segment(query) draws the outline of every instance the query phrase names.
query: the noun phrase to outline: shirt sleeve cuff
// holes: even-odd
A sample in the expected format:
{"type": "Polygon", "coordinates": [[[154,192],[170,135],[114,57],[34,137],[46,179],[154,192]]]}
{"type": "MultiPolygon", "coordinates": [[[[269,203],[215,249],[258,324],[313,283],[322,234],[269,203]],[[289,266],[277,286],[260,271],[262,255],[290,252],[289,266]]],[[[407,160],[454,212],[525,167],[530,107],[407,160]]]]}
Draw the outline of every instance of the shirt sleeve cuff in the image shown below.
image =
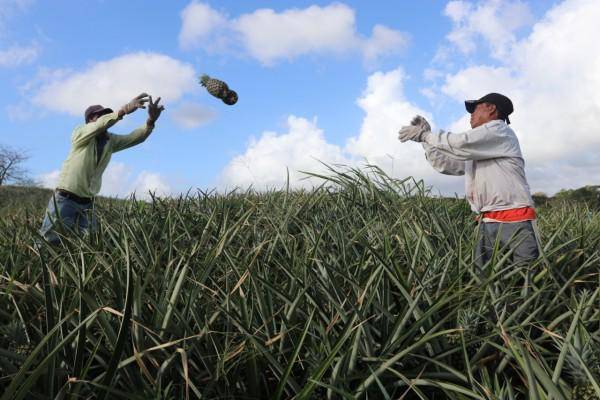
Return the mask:
{"type": "Polygon", "coordinates": [[[432,132],[430,131],[426,131],[421,134],[421,142],[426,144],[430,144],[429,141],[432,134],[432,132]]]}
{"type": "Polygon", "coordinates": [[[145,126],[144,124],[145,134],[148,135],[149,135],[153,130],[155,126],[154,124],[147,121],[146,122],[145,126]]]}

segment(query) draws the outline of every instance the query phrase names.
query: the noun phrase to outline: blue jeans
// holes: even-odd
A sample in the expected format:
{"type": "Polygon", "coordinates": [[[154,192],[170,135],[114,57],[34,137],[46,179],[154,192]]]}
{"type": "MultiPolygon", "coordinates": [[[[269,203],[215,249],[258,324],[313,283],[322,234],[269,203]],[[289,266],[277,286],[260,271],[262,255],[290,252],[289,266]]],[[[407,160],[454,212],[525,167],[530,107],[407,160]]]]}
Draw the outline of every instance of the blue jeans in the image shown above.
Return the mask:
{"type": "Polygon", "coordinates": [[[62,226],[79,234],[87,234],[94,230],[96,226],[96,219],[94,209],[94,203],[80,204],[56,192],[50,199],[39,233],[49,242],[53,244],[60,243],[60,238],[56,231],[62,226]]]}

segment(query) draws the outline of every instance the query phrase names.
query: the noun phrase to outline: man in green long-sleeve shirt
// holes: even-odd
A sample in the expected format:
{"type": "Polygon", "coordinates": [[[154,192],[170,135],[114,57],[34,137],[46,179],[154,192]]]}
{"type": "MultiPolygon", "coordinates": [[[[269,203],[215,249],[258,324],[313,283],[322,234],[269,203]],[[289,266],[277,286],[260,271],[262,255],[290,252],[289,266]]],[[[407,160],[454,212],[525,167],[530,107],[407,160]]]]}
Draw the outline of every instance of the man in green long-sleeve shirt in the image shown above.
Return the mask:
{"type": "Polygon", "coordinates": [[[110,160],[113,153],[123,150],[141,143],[150,135],[164,107],[159,105],[160,97],[154,102],[146,93],[142,93],[114,113],[112,109],[97,105],[89,106],[85,112],[85,124],[74,128],[71,139],[71,150],[62,167],[57,187],[50,201],[39,233],[51,243],[58,243],[60,239],[54,229],[61,224],[70,229],[83,232],[93,229],[95,224],[94,207],[94,198],[99,192],[101,188],[102,176],[110,160]],[[140,108],[145,108],[148,102],[148,117],[146,123],[127,135],[116,135],[111,133],[107,130],[114,125],[126,115],[134,112],[140,108]]]}

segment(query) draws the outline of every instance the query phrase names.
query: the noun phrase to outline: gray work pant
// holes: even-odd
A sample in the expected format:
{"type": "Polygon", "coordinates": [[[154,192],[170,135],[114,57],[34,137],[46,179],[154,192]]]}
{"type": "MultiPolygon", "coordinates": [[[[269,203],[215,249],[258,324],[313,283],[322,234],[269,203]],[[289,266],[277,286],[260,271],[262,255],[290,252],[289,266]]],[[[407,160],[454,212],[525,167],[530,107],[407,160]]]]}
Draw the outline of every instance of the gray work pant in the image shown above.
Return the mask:
{"type": "Polygon", "coordinates": [[[481,268],[485,263],[491,259],[496,241],[501,252],[512,250],[511,262],[515,264],[524,264],[538,258],[540,253],[535,232],[531,221],[524,221],[522,222],[507,223],[491,222],[482,222],[479,226],[479,239],[475,251],[475,257],[476,265],[481,268]]]}
{"type": "MultiPolygon", "coordinates": [[[[539,257],[540,253],[538,242],[532,221],[524,221],[522,222],[507,223],[491,222],[481,222],[478,231],[479,238],[475,251],[475,263],[479,270],[480,275],[483,276],[483,267],[492,257],[494,249],[497,243],[500,255],[512,250],[510,261],[513,265],[526,265],[539,257]]],[[[532,271],[527,271],[523,285],[523,294],[528,293],[528,288],[531,283],[532,271]]]]}

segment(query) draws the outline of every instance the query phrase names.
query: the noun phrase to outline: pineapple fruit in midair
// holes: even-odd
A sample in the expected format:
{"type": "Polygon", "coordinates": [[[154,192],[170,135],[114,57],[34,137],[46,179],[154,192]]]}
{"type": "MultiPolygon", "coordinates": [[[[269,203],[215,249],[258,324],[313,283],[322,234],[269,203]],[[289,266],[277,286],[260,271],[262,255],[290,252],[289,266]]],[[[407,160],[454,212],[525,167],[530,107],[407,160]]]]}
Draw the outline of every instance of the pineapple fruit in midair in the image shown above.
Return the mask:
{"type": "Polygon", "coordinates": [[[237,93],[234,91],[229,89],[228,85],[224,82],[220,80],[212,78],[206,74],[203,74],[200,78],[200,82],[202,86],[206,87],[207,91],[212,95],[220,99],[225,103],[229,105],[232,105],[236,103],[238,99],[237,93]]]}
{"type": "Polygon", "coordinates": [[[222,99],[224,103],[229,104],[227,105],[232,105],[236,103],[238,99],[238,96],[236,92],[232,90],[229,90],[227,96],[223,99],[222,99]]]}

